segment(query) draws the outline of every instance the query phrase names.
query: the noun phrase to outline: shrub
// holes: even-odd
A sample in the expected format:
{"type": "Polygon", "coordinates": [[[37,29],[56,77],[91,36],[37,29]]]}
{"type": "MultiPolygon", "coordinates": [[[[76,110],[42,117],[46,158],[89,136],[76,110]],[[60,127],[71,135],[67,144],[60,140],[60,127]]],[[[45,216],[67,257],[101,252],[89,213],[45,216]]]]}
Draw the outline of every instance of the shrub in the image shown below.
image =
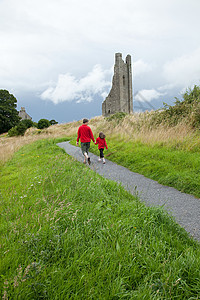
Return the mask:
{"type": "Polygon", "coordinates": [[[8,136],[13,137],[14,136],[18,136],[18,133],[17,126],[15,126],[11,128],[8,132],[8,136]]]}
{"type": "Polygon", "coordinates": [[[38,122],[38,128],[40,129],[47,128],[51,125],[49,120],[45,119],[40,119],[38,122]]]}
{"type": "Polygon", "coordinates": [[[13,136],[17,136],[21,135],[23,136],[27,128],[21,121],[17,126],[12,127],[8,132],[8,134],[10,137],[13,136]]]}
{"type": "Polygon", "coordinates": [[[127,114],[123,112],[118,112],[106,118],[108,120],[106,121],[111,121],[115,120],[119,122],[120,120],[124,119],[127,114]]]}
{"type": "Polygon", "coordinates": [[[32,120],[26,119],[22,120],[21,119],[21,123],[25,125],[27,129],[28,128],[35,126],[32,124],[34,124],[32,120]]]}
{"type": "Polygon", "coordinates": [[[192,127],[195,128],[199,128],[200,126],[200,87],[195,85],[193,89],[188,89],[183,95],[183,100],[179,100],[178,98],[175,98],[175,105],[173,106],[167,105],[169,104],[164,103],[164,108],[162,111],[156,112],[155,113],[151,120],[152,124],[157,125],[162,123],[171,126],[175,126],[179,123],[183,121],[188,124],[192,127]]]}
{"type": "Polygon", "coordinates": [[[50,124],[53,125],[59,124],[58,123],[58,122],[54,120],[50,120],[50,124]]]}
{"type": "Polygon", "coordinates": [[[38,127],[38,123],[37,122],[33,122],[33,127],[39,128],[38,127]]]}

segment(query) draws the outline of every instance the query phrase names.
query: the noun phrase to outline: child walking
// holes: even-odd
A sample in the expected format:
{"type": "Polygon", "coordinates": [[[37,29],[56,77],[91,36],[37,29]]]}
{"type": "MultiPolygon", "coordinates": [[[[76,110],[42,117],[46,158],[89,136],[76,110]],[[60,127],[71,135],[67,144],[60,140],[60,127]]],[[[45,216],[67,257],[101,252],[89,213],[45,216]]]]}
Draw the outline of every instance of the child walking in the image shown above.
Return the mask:
{"type": "Polygon", "coordinates": [[[97,145],[98,143],[98,148],[100,152],[100,156],[98,160],[98,161],[102,161],[103,159],[103,164],[105,164],[105,162],[104,153],[103,153],[105,146],[107,150],[108,149],[107,144],[105,139],[105,135],[102,131],[101,133],[100,131],[99,136],[96,140],[95,144],[97,145]]]}

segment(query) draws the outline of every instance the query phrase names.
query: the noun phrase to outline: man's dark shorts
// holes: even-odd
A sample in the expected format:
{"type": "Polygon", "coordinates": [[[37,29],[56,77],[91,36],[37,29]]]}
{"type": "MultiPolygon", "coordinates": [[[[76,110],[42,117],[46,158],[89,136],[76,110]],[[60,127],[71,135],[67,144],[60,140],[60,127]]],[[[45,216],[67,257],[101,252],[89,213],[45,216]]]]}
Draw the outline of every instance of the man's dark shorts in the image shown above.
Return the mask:
{"type": "Polygon", "coordinates": [[[84,156],[85,151],[88,155],[88,153],[90,146],[90,142],[85,142],[87,143],[81,143],[81,149],[84,156]]]}

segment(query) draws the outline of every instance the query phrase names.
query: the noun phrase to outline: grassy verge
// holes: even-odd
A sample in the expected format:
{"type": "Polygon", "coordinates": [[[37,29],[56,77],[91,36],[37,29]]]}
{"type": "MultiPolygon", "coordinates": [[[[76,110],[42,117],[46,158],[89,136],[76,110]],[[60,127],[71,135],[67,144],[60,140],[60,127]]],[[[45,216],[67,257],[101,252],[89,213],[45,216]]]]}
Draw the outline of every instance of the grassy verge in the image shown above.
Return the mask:
{"type": "Polygon", "coordinates": [[[1,168],[1,194],[0,249],[1,253],[0,272],[1,276],[0,287],[2,299],[133,299],[197,299],[200,292],[200,280],[199,276],[200,262],[200,251],[199,244],[188,237],[187,233],[163,212],[159,209],[146,207],[121,187],[114,183],[101,177],[85,166],[75,161],[66,155],[63,150],[57,147],[54,141],[46,140],[27,145],[20,149],[9,162],[1,168]]]}
{"type": "MultiPolygon", "coordinates": [[[[183,192],[195,195],[195,196],[200,198],[200,153],[177,149],[172,147],[158,144],[145,144],[138,141],[126,141],[122,138],[118,138],[108,137],[107,141],[109,149],[105,153],[106,158],[126,167],[132,171],[137,172],[162,184],[174,187],[183,192]]],[[[92,142],[90,151],[98,155],[99,155],[97,147],[92,142]]]]}

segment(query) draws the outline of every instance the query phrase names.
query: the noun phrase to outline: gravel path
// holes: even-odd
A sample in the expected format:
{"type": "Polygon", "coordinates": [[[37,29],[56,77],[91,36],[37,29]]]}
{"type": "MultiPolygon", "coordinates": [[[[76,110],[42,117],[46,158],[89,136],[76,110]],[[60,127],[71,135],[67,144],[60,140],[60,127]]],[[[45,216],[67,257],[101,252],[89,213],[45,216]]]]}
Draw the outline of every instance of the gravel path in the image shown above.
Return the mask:
{"type": "MultiPolygon", "coordinates": [[[[174,216],[176,221],[188,232],[189,232],[191,236],[200,241],[200,199],[198,199],[193,196],[180,192],[173,188],[162,185],[137,173],[131,172],[126,168],[122,166],[116,164],[106,159],[106,164],[104,165],[98,162],[98,157],[90,152],[91,162],[90,168],[106,178],[110,179],[119,183],[121,183],[124,188],[134,195],[138,193],[140,199],[146,202],[147,205],[152,206],[164,206],[165,209],[174,216]]],[[[69,142],[62,142],[57,145],[65,150],[67,154],[72,156],[79,161],[83,163],[83,156],[80,148],[70,145],[69,142]]]]}

